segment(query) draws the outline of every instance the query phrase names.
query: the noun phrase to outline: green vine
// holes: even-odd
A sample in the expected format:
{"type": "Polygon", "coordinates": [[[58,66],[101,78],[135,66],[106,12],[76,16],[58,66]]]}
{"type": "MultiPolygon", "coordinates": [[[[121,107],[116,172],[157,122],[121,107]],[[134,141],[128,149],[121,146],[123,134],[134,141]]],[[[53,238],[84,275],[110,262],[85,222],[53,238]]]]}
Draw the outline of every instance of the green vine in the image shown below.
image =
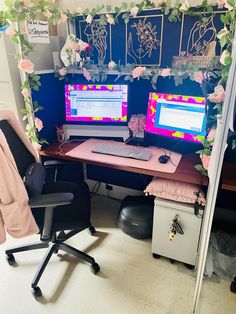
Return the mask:
{"type": "MultiPolygon", "coordinates": [[[[198,17],[199,21],[206,22],[206,16],[213,13],[213,6],[205,0],[199,5],[191,8],[187,0],[182,1],[178,0],[174,4],[169,0],[160,0],[152,1],[146,0],[136,3],[135,2],[128,4],[124,2],[119,6],[103,5],[99,5],[91,9],[78,7],[76,10],[63,12],[59,10],[54,0],[5,0],[6,8],[7,9],[0,11],[0,27],[8,24],[9,26],[6,32],[11,38],[15,42],[20,45],[20,51],[16,56],[19,62],[26,59],[32,50],[32,47],[24,35],[20,32],[16,26],[23,22],[43,16],[48,19],[49,23],[55,24],[65,23],[67,19],[72,19],[79,15],[83,16],[87,23],[91,23],[95,16],[99,16],[101,24],[118,24],[120,18],[127,24],[130,18],[136,16],[146,9],[151,9],[158,8],[168,17],[169,21],[174,22],[180,21],[183,13],[198,17]]],[[[218,2],[226,11],[221,13],[221,20],[225,27],[218,34],[222,53],[219,60],[214,60],[206,69],[187,57],[173,65],[171,69],[162,69],[157,66],[148,68],[137,69],[134,65],[121,65],[120,62],[114,63],[112,68],[107,65],[95,65],[85,59],[79,64],[79,68],[88,79],[94,82],[99,81],[105,81],[108,74],[117,74],[117,79],[123,75],[125,80],[133,81],[135,79],[149,79],[154,89],[159,76],[173,76],[176,84],[180,84],[188,77],[192,80],[202,83],[200,73],[213,69],[217,72],[219,79],[217,83],[218,90],[208,96],[212,112],[209,117],[210,124],[209,131],[216,127],[216,115],[221,114],[223,101],[223,91],[226,85],[230,67],[232,62],[232,43],[235,31],[236,7],[236,0],[227,0],[218,2]],[[140,75],[137,75],[137,70],[140,75]]],[[[35,114],[43,108],[36,102],[32,103],[31,92],[32,89],[38,91],[41,85],[39,76],[34,73],[34,67],[28,63],[31,67],[30,72],[20,66],[20,69],[26,73],[26,79],[22,85],[22,92],[26,107],[23,111],[24,119],[35,121],[35,114]]],[[[78,70],[78,66],[73,59],[72,50],[67,51],[69,60],[71,61],[71,66],[62,69],[58,69],[60,79],[64,79],[65,75],[70,71],[78,70]]],[[[38,132],[34,130],[40,131],[40,127],[35,123],[32,125],[27,125],[27,135],[33,142],[38,143],[38,132]]],[[[204,156],[210,156],[213,140],[207,137],[204,142],[204,148],[200,153],[202,160],[204,156]]],[[[208,169],[204,165],[196,166],[197,169],[206,174],[208,169]]],[[[203,83],[207,79],[202,77],[203,83]]],[[[45,140],[39,140],[42,144],[45,140]]]]}

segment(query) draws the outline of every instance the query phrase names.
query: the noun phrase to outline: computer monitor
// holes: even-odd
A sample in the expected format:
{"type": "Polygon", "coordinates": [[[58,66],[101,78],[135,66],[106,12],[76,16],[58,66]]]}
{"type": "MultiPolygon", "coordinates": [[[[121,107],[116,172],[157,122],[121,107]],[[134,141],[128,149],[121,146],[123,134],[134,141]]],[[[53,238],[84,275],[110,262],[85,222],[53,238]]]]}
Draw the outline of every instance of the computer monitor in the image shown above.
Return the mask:
{"type": "Polygon", "coordinates": [[[88,124],[99,124],[118,125],[127,124],[128,116],[128,85],[124,85],[106,84],[102,85],[94,84],[65,84],[65,104],[66,122],[74,122],[88,124]]]}
{"type": "Polygon", "coordinates": [[[203,97],[198,97],[190,96],[155,93],[150,93],[148,102],[147,117],[145,130],[146,132],[180,140],[197,143],[202,143],[206,134],[206,99],[203,97]]]}

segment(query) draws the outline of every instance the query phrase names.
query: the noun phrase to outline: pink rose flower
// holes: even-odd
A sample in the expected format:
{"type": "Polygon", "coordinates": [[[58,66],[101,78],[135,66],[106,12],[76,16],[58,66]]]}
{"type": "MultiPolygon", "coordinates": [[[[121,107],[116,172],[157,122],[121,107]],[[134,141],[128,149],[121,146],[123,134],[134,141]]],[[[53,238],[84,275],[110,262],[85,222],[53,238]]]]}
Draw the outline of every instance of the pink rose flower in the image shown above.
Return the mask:
{"type": "Polygon", "coordinates": [[[216,2],[219,8],[222,8],[224,6],[225,2],[225,0],[217,0],[216,2]]]}
{"type": "Polygon", "coordinates": [[[146,71],[146,67],[144,67],[138,66],[140,67],[136,67],[132,72],[132,73],[133,78],[140,78],[138,77],[142,76],[142,74],[146,71]]]}
{"type": "Polygon", "coordinates": [[[35,126],[39,133],[41,131],[43,127],[43,123],[42,120],[41,120],[38,118],[36,116],[34,120],[35,126]]]}
{"type": "Polygon", "coordinates": [[[220,60],[219,60],[222,65],[226,65],[225,60],[225,58],[232,56],[231,55],[230,53],[226,48],[222,53],[220,57],[220,60]]]}
{"type": "Polygon", "coordinates": [[[68,17],[66,14],[62,13],[60,19],[58,20],[58,24],[63,24],[67,21],[68,17]]]}
{"type": "Polygon", "coordinates": [[[59,72],[60,76],[65,76],[67,73],[67,69],[66,68],[63,68],[59,69],[59,72]]]}
{"type": "Polygon", "coordinates": [[[86,18],[86,22],[89,24],[91,24],[93,20],[93,17],[90,13],[86,18]]]}
{"type": "Polygon", "coordinates": [[[156,8],[157,7],[161,7],[162,5],[166,3],[166,0],[156,0],[155,3],[156,8]]]}
{"type": "Polygon", "coordinates": [[[81,6],[78,6],[75,11],[76,13],[81,14],[82,14],[83,10],[81,6]]]}
{"type": "Polygon", "coordinates": [[[207,140],[211,142],[214,141],[216,132],[216,129],[210,129],[210,130],[207,136],[207,140]]]}
{"type": "Polygon", "coordinates": [[[228,34],[229,34],[229,29],[228,31],[227,27],[225,27],[219,31],[217,35],[217,38],[220,39],[228,34]]]}
{"type": "Polygon", "coordinates": [[[23,4],[27,9],[30,5],[30,0],[23,0],[23,4]]]}
{"type": "Polygon", "coordinates": [[[107,22],[111,25],[114,25],[115,23],[115,21],[112,15],[110,14],[106,14],[106,18],[107,22]]]}
{"type": "Polygon", "coordinates": [[[16,35],[16,32],[13,27],[9,26],[6,30],[5,32],[8,36],[12,36],[16,35]]]}
{"type": "Polygon", "coordinates": [[[227,0],[225,0],[224,7],[227,9],[229,10],[227,11],[231,11],[235,8],[229,4],[227,0]]]}
{"type": "Polygon", "coordinates": [[[110,61],[108,64],[108,69],[113,70],[117,68],[117,65],[114,61],[110,61]]]}
{"type": "Polygon", "coordinates": [[[202,163],[202,164],[205,170],[206,169],[207,170],[209,166],[210,160],[210,155],[203,154],[201,155],[200,156],[202,163]]]}
{"type": "Polygon", "coordinates": [[[23,88],[21,92],[21,94],[22,94],[24,98],[29,98],[30,96],[29,90],[27,88],[23,88]]]}
{"type": "Polygon", "coordinates": [[[48,18],[48,19],[52,17],[53,14],[48,10],[47,9],[44,13],[44,16],[48,18]]]}
{"type": "Polygon", "coordinates": [[[161,75],[163,77],[165,77],[170,76],[171,70],[170,68],[166,68],[162,70],[161,75]]]}
{"type": "Polygon", "coordinates": [[[40,151],[42,147],[43,146],[38,143],[34,143],[36,142],[32,143],[34,148],[36,151],[40,151]]]}
{"type": "Polygon", "coordinates": [[[21,70],[26,72],[27,73],[32,74],[34,71],[34,64],[28,59],[22,59],[20,60],[19,60],[18,64],[18,68],[21,70]]]}
{"type": "Polygon", "coordinates": [[[82,72],[84,76],[88,81],[92,80],[91,76],[88,70],[84,67],[83,66],[82,72]]]}
{"type": "Polygon", "coordinates": [[[201,84],[204,78],[202,72],[198,71],[199,72],[194,72],[194,81],[200,84],[201,84]]]}
{"type": "Polygon", "coordinates": [[[81,50],[80,49],[80,45],[79,42],[73,41],[70,46],[72,50],[77,51],[81,50]]]}
{"type": "Polygon", "coordinates": [[[132,17],[136,17],[138,13],[139,9],[139,8],[135,6],[136,7],[131,8],[130,13],[130,14],[132,17]]]}
{"type": "Polygon", "coordinates": [[[214,88],[214,92],[210,94],[209,93],[207,99],[211,102],[216,103],[220,103],[224,101],[225,97],[225,92],[223,87],[224,86],[218,85],[214,88]]]}
{"type": "Polygon", "coordinates": [[[80,40],[79,46],[79,50],[82,51],[88,51],[86,50],[91,47],[90,46],[88,43],[81,41],[80,40]]]}

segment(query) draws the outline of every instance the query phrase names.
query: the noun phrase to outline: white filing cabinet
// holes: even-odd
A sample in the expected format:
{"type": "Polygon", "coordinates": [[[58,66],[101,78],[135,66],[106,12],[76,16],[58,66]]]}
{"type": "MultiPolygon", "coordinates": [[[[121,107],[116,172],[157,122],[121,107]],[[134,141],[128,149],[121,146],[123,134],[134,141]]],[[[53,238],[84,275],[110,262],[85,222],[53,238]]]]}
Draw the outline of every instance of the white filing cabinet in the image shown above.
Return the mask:
{"type": "Polygon", "coordinates": [[[186,263],[186,264],[195,265],[197,256],[198,245],[200,233],[202,219],[197,217],[194,213],[194,209],[192,204],[188,204],[182,203],[157,198],[155,199],[154,214],[153,224],[152,247],[152,252],[159,255],[163,256],[186,263]],[[183,235],[176,233],[172,241],[170,240],[169,235],[170,227],[176,214],[184,233],[183,235]]]}

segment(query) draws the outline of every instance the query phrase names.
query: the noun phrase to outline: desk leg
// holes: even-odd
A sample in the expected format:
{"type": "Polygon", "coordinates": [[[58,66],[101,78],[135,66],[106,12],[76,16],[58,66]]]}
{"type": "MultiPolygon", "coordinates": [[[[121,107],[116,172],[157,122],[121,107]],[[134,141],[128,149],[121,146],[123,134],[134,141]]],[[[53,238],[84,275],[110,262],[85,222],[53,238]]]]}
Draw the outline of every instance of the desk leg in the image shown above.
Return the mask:
{"type": "Polygon", "coordinates": [[[87,167],[85,162],[83,162],[83,178],[85,182],[87,179],[87,167]]]}

